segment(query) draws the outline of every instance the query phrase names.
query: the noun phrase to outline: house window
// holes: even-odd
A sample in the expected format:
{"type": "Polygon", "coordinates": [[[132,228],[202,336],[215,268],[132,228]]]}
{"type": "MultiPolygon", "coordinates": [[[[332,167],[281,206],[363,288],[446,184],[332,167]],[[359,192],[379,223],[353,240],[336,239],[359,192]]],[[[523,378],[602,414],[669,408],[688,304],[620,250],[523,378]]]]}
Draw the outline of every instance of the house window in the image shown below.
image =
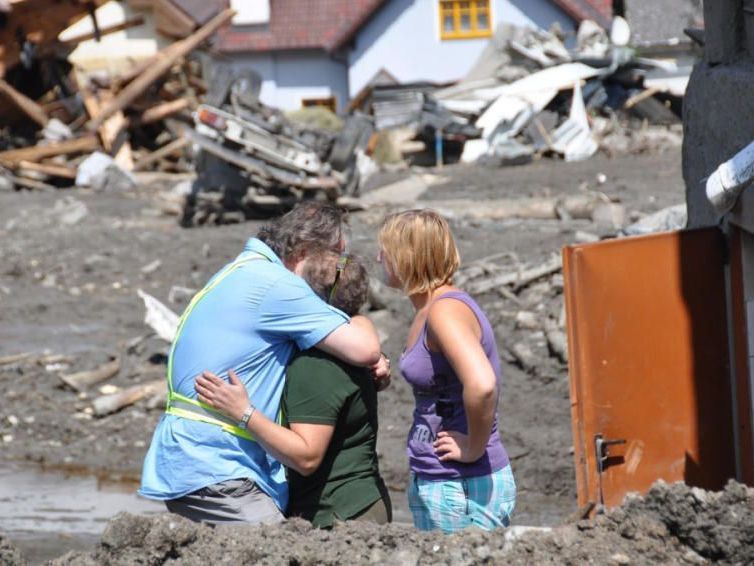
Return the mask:
{"type": "Polygon", "coordinates": [[[461,39],[490,37],[492,32],[490,0],[439,0],[440,26],[440,39],[461,39]]]}
{"type": "Polygon", "coordinates": [[[335,95],[330,97],[316,98],[310,98],[302,99],[302,107],[306,108],[307,107],[323,106],[335,113],[337,109],[337,103],[335,95]]]}

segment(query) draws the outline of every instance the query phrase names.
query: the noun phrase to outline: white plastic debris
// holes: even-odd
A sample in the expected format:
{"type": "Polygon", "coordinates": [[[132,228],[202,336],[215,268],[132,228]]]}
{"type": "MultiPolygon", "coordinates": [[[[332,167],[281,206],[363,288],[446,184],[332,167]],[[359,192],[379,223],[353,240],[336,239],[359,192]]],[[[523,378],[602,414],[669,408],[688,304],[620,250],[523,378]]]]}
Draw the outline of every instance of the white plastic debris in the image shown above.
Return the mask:
{"type": "Polygon", "coordinates": [[[78,167],[76,178],[76,185],[82,187],[89,187],[95,190],[103,191],[116,190],[128,190],[136,186],[136,181],[132,174],[126,171],[119,166],[112,157],[101,152],[94,152],[81,163],[78,167]]]}
{"type": "Polygon", "coordinates": [[[157,299],[138,288],[137,293],[143,300],[146,308],[145,318],[144,322],[153,329],[156,334],[162,339],[170,343],[174,340],[178,325],[179,320],[179,316],[157,299]]]}
{"type": "Polygon", "coordinates": [[[575,81],[573,95],[569,118],[552,134],[552,149],[564,155],[566,161],[577,161],[589,158],[597,151],[598,145],[594,139],[592,134],[583,100],[580,82],[575,81]]]}

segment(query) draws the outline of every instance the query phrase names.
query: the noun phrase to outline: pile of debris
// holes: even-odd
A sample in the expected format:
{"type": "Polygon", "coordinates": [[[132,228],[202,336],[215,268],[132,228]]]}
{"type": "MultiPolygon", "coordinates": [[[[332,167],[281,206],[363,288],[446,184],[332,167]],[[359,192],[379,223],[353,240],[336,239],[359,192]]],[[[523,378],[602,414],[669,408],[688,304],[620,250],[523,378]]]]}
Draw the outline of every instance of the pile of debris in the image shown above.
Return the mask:
{"type": "Polygon", "coordinates": [[[385,78],[354,100],[354,105],[372,110],[378,128],[408,128],[413,139],[424,143],[424,150],[436,154],[430,163],[453,160],[455,153],[461,161],[500,165],[523,164],[540,155],[560,156],[569,161],[586,159],[601,149],[609,155],[644,152],[664,147],[680,145],[682,100],[697,50],[688,42],[672,53],[641,52],[629,46],[631,32],[625,20],[617,16],[609,34],[591,20],[583,21],[578,31],[576,49],[569,51],[558,33],[501,24],[474,66],[464,79],[453,85],[434,89],[425,84],[395,85],[385,78]]]}
{"type": "MultiPolygon", "coordinates": [[[[184,225],[237,222],[252,217],[278,212],[305,198],[323,198],[333,200],[342,195],[354,195],[373,165],[364,152],[373,132],[371,120],[359,115],[350,115],[338,132],[292,120],[258,101],[262,78],[250,70],[232,71],[207,67],[211,75],[205,81],[201,60],[194,51],[232,18],[234,11],[191,6],[192,17],[176,30],[177,24],[158,20],[162,12],[154,7],[155,30],[182,38],[128,67],[121,60],[130,58],[127,48],[116,54],[102,47],[109,66],[122,69],[74,68],[67,58],[76,44],[144,23],[144,17],[133,18],[105,28],[98,26],[94,10],[97,4],[82,5],[67,18],[46,26],[34,18],[49,0],[28,0],[14,4],[4,29],[25,29],[38,25],[44,28],[43,41],[30,42],[41,35],[31,30],[17,52],[15,38],[0,48],[8,81],[0,79],[0,100],[9,103],[0,110],[6,128],[0,133],[0,185],[4,188],[51,189],[73,185],[101,190],[132,187],[137,183],[131,172],[150,171],[196,174],[196,181],[180,184],[176,192],[159,196],[162,210],[182,216],[184,225]],[[90,14],[94,23],[94,31],[60,41],[69,24],[90,14]],[[39,69],[45,70],[41,88],[28,78],[39,69]]],[[[160,10],[170,6],[174,16],[180,2],[162,2],[160,10]]]]}
{"type": "Polygon", "coordinates": [[[262,104],[259,100],[260,79],[252,72],[227,80],[229,94],[223,93],[213,99],[228,102],[220,105],[201,105],[195,113],[196,129],[186,129],[185,134],[200,150],[196,162],[197,177],[187,198],[183,216],[184,225],[238,222],[250,218],[268,215],[291,207],[295,202],[311,198],[325,198],[333,201],[341,196],[355,195],[370,169],[370,160],[364,152],[373,132],[371,121],[359,115],[349,116],[338,133],[287,119],[281,112],[262,104]]]}
{"type": "Polygon", "coordinates": [[[44,189],[73,185],[106,188],[113,175],[130,184],[135,183],[129,172],[149,170],[185,171],[191,168],[182,153],[189,143],[183,132],[207,87],[202,79],[199,61],[190,59],[191,53],[231,19],[234,12],[228,9],[217,12],[194,31],[120,73],[93,73],[77,75],[66,58],[77,44],[144,22],[138,19],[102,29],[96,23],[93,10],[99,3],[70,3],[78,9],[56,25],[49,25],[39,18],[40,11],[51,8],[42,0],[13,3],[3,33],[8,36],[10,30],[26,30],[26,37],[10,38],[0,49],[5,79],[0,79],[0,91],[4,95],[0,112],[5,129],[0,137],[0,176],[5,187],[44,189]],[[58,36],[70,23],[92,14],[96,30],[61,42],[58,36]]]}

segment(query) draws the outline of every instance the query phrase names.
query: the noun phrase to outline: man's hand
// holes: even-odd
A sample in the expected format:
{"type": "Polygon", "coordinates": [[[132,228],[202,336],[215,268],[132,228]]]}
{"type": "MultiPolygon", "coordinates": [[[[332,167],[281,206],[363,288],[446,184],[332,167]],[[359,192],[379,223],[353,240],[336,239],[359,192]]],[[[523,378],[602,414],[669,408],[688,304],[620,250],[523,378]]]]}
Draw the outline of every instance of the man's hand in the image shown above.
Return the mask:
{"type": "Polygon", "coordinates": [[[391,364],[389,358],[383,353],[382,353],[377,363],[372,365],[370,369],[375,382],[377,391],[381,391],[385,389],[390,385],[391,379],[391,364]]]}
{"type": "Polygon", "coordinates": [[[211,372],[205,371],[195,379],[195,388],[199,400],[239,422],[250,404],[245,386],[232,368],[228,372],[230,384],[211,372]]]}

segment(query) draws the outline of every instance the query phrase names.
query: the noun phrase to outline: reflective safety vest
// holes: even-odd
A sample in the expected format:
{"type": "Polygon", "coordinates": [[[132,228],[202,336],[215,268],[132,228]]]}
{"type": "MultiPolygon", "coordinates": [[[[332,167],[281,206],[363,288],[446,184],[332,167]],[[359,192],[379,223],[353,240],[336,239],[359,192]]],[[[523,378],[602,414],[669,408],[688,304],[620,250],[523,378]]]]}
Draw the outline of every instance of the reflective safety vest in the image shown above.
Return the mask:
{"type": "Polygon", "coordinates": [[[167,371],[168,395],[166,413],[188,419],[217,425],[227,432],[248,440],[255,440],[248,430],[239,426],[237,422],[207,404],[180,394],[173,390],[173,364],[175,349],[185,323],[188,317],[196,306],[205,296],[234,271],[252,261],[259,260],[273,261],[258,252],[254,252],[256,256],[233,261],[207,285],[193,297],[180,319],[168,359],[167,371]]]}

